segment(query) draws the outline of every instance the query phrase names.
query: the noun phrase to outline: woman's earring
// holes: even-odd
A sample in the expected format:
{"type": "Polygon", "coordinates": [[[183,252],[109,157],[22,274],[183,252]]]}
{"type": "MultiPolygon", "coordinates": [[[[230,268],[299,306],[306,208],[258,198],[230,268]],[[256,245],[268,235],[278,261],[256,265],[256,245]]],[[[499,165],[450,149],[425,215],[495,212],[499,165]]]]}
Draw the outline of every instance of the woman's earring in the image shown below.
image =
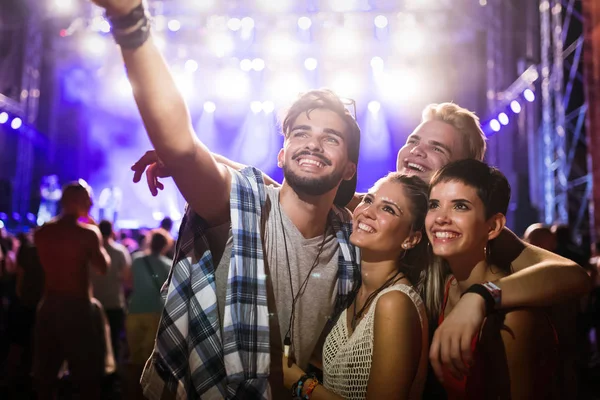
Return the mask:
{"type": "Polygon", "coordinates": [[[408,243],[404,243],[403,245],[402,243],[402,247],[405,249],[408,249],[409,247],[408,243]]]}

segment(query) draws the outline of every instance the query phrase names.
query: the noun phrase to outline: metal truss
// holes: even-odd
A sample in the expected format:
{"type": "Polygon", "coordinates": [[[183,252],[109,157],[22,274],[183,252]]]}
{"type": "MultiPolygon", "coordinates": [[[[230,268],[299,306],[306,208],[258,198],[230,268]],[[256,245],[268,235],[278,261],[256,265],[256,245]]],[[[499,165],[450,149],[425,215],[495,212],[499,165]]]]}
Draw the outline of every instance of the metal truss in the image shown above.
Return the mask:
{"type": "Polygon", "coordinates": [[[556,223],[569,224],[574,235],[578,240],[589,234],[589,222],[586,216],[592,187],[586,164],[585,153],[585,134],[584,130],[587,106],[582,96],[574,97],[573,90],[583,84],[583,78],[580,72],[583,44],[582,30],[580,29],[575,39],[568,33],[573,24],[582,24],[582,17],[575,7],[576,0],[540,0],[541,42],[541,62],[540,66],[542,101],[542,141],[544,169],[541,174],[544,183],[543,216],[546,224],[556,223]]]}
{"type": "MultiPolygon", "coordinates": [[[[21,99],[20,103],[23,122],[30,126],[34,126],[38,115],[38,107],[40,92],[40,80],[43,49],[42,33],[36,20],[36,14],[32,13],[28,16],[23,67],[23,77],[21,87],[21,99]]],[[[16,172],[13,184],[12,210],[24,217],[30,210],[32,172],[34,164],[33,154],[34,150],[34,137],[31,129],[22,129],[19,137],[16,172]]]]}

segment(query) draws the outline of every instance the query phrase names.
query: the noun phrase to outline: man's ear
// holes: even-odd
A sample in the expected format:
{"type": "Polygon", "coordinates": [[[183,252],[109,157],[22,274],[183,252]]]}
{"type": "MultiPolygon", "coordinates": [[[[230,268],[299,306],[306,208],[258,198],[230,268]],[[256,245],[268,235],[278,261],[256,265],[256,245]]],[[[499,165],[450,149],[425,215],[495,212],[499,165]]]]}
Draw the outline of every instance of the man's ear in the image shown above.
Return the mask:
{"type": "Polygon", "coordinates": [[[350,162],[348,162],[348,163],[345,170],[343,178],[345,180],[349,180],[353,178],[356,173],[357,167],[356,163],[350,162]]]}
{"type": "Polygon", "coordinates": [[[416,232],[411,232],[411,233],[405,240],[402,245],[403,248],[407,250],[413,248],[421,241],[422,237],[422,233],[423,232],[420,231],[416,232]]]}
{"type": "Polygon", "coordinates": [[[282,147],[279,152],[277,156],[277,165],[279,168],[283,168],[284,162],[284,150],[282,147]]]}
{"type": "Polygon", "coordinates": [[[488,240],[494,239],[499,236],[506,224],[506,219],[505,215],[501,213],[497,213],[488,220],[489,228],[488,236],[488,240]]]}

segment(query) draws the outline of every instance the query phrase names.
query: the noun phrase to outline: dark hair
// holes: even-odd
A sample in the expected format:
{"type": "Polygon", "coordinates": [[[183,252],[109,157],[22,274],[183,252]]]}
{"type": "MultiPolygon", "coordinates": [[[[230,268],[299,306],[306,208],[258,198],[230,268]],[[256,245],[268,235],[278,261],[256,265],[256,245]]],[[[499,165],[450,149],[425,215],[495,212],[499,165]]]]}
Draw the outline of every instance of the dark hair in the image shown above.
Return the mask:
{"type": "Polygon", "coordinates": [[[64,205],[71,202],[85,200],[91,202],[91,198],[89,192],[84,186],[77,182],[72,182],[67,184],[63,187],[61,200],[61,204],[64,205]]]}
{"type": "Polygon", "coordinates": [[[416,246],[406,253],[400,261],[399,266],[400,270],[415,287],[420,289],[424,277],[423,272],[428,259],[427,246],[428,239],[424,229],[425,219],[428,209],[428,186],[421,178],[414,176],[409,176],[396,172],[392,172],[382,179],[396,183],[401,184],[405,195],[410,204],[410,211],[413,218],[412,225],[412,232],[422,232],[421,240],[416,246]]]}
{"type": "MultiPolygon", "coordinates": [[[[348,127],[347,144],[348,157],[351,162],[358,164],[360,144],[360,129],[354,116],[347,110],[343,101],[332,91],[328,89],[318,89],[309,91],[299,96],[298,98],[287,111],[282,124],[282,132],[286,140],[290,133],[296,120],[300,114],[305,113],[310,119],[310,113],[316,109],[326,109],[334,112],[344,120],[348,127]]],[[[345,207],[351,200],[355,194],[357,181],[357,174],[356,172],[350,180],[343,180],[339,186],[334,200],[334,204],[340,207],[345,207]]]]}
{"type": "Polygon", "coordinates": [[[170,217],[166,217],[161,221],[160,226],[161,228],[166,230],[166,231],[170,232],[173,226],[173,221],[170,217]]]}
{"type": "Polygon", "coordinates": [[[99,229],[101,233],[104,238],[109,238],[113,233],[113,226],[111,222],[107,220],[102,220],[98,225],[99,229]]]}
{"type": "Polygon", "coordinates": [[[152,254],[159,254],[164,250],[168,243],[167,237],[163,234],[160,232],[156,232],[156,231],[152,233],[150,244],[150,249],[152,254]]]}
{"type": "Polygon", "coordinates": [[[360,138],[360,129],[354,116],[351,115],[340,98],[332,91],[328,89],[315,89],[302,94],[292,105],[287,111],[282,124],[282,132],[285,138],[287,138],[296,120],[300,114],[305,113],[310,119],[310,113],[316,109],[324,109],[332,111],[339,115],[346,123],[348,128],[348,157],[352,162],[357,163],[359,158],[360,138]]]}
{"type": "Polygon", "coordinates": [[[430,183],[429,194],[432,188],[441,183],[453,181],[460,182],[475,189],[484,206],[485,214],[486,219],[498,213],[506,215],[511,195],[511,188],[505,176],[496,168],[474,159],[464,159],[447,164],[437,171],[431,179],[430,183]]]}

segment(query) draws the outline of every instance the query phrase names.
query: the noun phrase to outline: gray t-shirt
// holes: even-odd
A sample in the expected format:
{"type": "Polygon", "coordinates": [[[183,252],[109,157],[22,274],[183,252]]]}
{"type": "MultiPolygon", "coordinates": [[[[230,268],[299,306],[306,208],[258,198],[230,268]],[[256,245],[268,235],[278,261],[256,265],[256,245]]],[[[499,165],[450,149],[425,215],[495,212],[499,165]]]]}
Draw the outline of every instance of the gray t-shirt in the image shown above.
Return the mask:
{"type": "MultiPolygon", "coordinates": [[[[337,278],[339,245],[332,227],[328,226],[326,237],[320,236],[308,239],[303,236],[280,207],[279,200],[279,188],[265,186],[267,200],[262,214],[264,230],[262,234],[266,265],[268,300],[270,320],[271,364],[271,376],[281,374],[281,358],[284,338],[289,326],[293,300],[307,276],[320,251],[319,259],[295,305],[292,343],[296,362],[302,369],[306,369],[328,319],[332,315],[337,295],[337,278]],[[289,270],[292,276],[291,289],[289,270]]],[[[219,315],[222,324],[223,318],[232,243],[230,223],[208,229],[207,235],[216,266],[215,278],[219,315]]],[[[272,394],[275,399],[282,388],[274,385],[271,378],[272,394]]],[[[285,389],[285,395],[289,397],[289,391],[285,389]]]]}
{"type": "Polygon", "coordinates": [[[92,268],[90,273],[94,296],[101,302],[104,308],[108,310],[113,309],[121,309],[125,307],[125,300],[123,282],[125,269],[131,267],[131,258],[126,248],[120,244],[115,242],[109,242],[105,248],[110,257],[111,263],[110,267],[105,275],[100,275],[92,268]]]}

